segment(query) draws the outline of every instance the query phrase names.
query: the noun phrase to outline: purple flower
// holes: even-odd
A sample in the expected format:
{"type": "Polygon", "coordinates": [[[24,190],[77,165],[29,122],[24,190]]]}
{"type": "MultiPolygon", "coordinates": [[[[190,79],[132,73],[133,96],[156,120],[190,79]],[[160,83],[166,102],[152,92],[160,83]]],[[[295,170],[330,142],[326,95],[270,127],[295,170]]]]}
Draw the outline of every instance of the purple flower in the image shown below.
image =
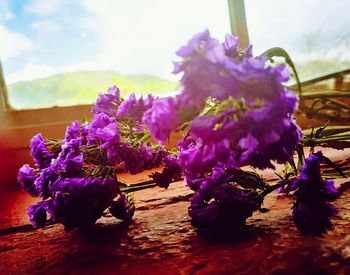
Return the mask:
{"type": "Polygon", "coordinates": [[[31,140],[30,146],[31,154],[36,164],[36,165],[39,169],[43,169],[49,166],[52,159],[54,157],[52,153],[46,148],[46,144],[41,134],[36,134],[31,140]]]}
{"type": "Polygon", "coordinates": [[[164,148],[160,147],[161,148],[152,149],[152,147],[142,142],[139,149],[141,158],[143,163],[143,169],[145,170],[149,170],[160,165],[165,157],[167,156],[167,152],[164,148]]]}
{"type": "Polygon", "coordinates": [[[223,43],[226,54],[231,57],[234,58],[238,55],[238,49],[239,39],[237,36],[233,36],[229,34],[226,34],[224,43],[223,43]]]}
{"type": "Polygon", "coordinates": [[[231,75],[227,68],[229,63],[231,67],[235,67],[237,62],[229,57],[224,45],[217,40],[210,37],[207,31],[197,35],[176,53],[183,58],[182,62],[176,64],[176,68],[175,73],[183,72],[184,73],[181,79],[181,82],[183,86],[183,92],[178,96],[181,106],[185,105],[188,108],[202,108],[205,100],[210,96],[219,99],[224,99],[231,95],[237,88],[237,81],[231,75]]]}
{"type": "Polygon", "coordinates": [[[230,166],[235,166],[231,154],[230,147],[230,143],[228,140],[224,139],[220,141],[207,143],[203,143],[195,141],[191,136],[187,136],[184,140],[179,143],[178,145],[180,149],[179,157],[180,163],[186,175],[191,176],[196,176],[203,175],[208,172],[210,172],[213,167],[220,163],[224,162],[232,165],[230,166]]]}
{"type": "Polygon", "coordinates": [[[142,121],[142,119],[144,112],[151,108],[154,99],[152,95],[148,95],[148,96],[144,101],[143,97],[137,100],[135,95],[133,92],[129,97],[129,98],[123,101],[118,108],[117,115],[118,116],[125,116],[132,119],[137,127],[142,121]]]}
{"type": "Polygon", "coordinates": [[[109,116],[115,116],[116,114],[117,109],[120,103],[120,93],[119,89],[115,86],[112,87],[108,89],[108,93],[100,94],[99,95],[97,100],[94,106],[93,107],[93,113],[97,114],[101,114],[101,113],[105,114],[109,116]]]}
{"type": "Polygon", "coordinates": [[[67,126],[65,136],[65,141],[70,141],[72,139],[76,139],[74,138],[80,137],[80,125],[78,121],[74,121],[70,126],[67,126]]]}
{"type": "Polygon", "coordinates": [[[65,230],[69,231],[76,228],[81,229],[87,229],[94,225],[96,221],[100,218],[103,212],[110,204],[120,191],[119,190],[117,182],[115,178],[108,178],[103,180],[98,178],[66,178],[61,186],[61,190],[57,191],[54,198],[46,201],[46,211],[50,214],[52,222],[61,223],[65,226],[65,230]]]}
{"type": "MultiPolygon", "coordinates": [[[[45,200],[49,195],[51,199],[42,201],[30,206],[27,211],[31,222],[34,227],[41,227],[45,225],[47,214],[48,212],[53,223],[62,223],[67,231],[77,228],[82,229],[87,229],[95,224],[96,220],[100,218],[104,210],[108,208],[116,196],[120,193],[118,184],[115,178],[108,178],[104,179],[94,178],[69,178],[63,179],[54,174],[54,169],[46,168],[37,180],[36,184],[45,200]]],[[[131,212],[131,207],[127,209],[131,212]]]]}
{"type": "Polygon", "coordinates": [[[117,153],[117,146],[119,142],[119,138],[120,138],[118,126],[116,120],[104,114],[96,114],[93,119],[89,125],[89,133],[87,137],[89,144],[95,143],[99,143],[101,147],[107,150],[107,155],[109,159],[113,159],[117,153]]]}
{"type": "Polygon", "coordinates": [[[46,208],[46,203],[45,201],[41,201],[28,207],[27,211],[29,218],[30,221],[34,228],[42,227],[45,226],[47,216],[45,206],[46,208]]]}
{"type": "MultiPolygon", "coordinates": [[[[141,142],[140,147],[140,154],[142,159],[144,163],[144,166],[148,167],[154,167],[153,162],[154,154],[151,146],[150,146],[143,142],[141,142]]],[[[148,168],[150,169],[152,168],[148,168]]]]}
{"type": "Polygon", "coordinates": [[[40,174],[36,179],[34,183],[36,190],[43,199],[54,196],[54,191],[52,188],[55,182],[60,179],[59,176],[56,171],[53,167],[49,167],[44,169],[43,169],[40,174]]]}
{"type": "Polygon", "coordinates": [[[115,141],[119,139],[119,132],[116,120],[104,114],[98,114],[93,117],[93,119],[89,125],[89,130],[88,139],[89,143],[92,143],[98,141],[103,142],[101,143],[112,141],[110,140],[115,140],[115,141]]]}
{"type": "Polygon", "coordinates": [[[132,113],[137,110],[138,104],[138,100],[137,102],[135,93],[131,93],[128,99],[127,99],[122,102],[118,108],[117,115],[119,116],[128,115],[132,113]]]}
{"type": "Polygon", "coordinates": [[[176,157],[166,156],[164,160],[164,167],[161,173],[157,172],[153,173],[149,177],[153,179],[156,184],[160,187],[164,188],[168,188],[169,184],[172,182],[180,181],[182,177],[182,169],[179,163],[179,161],[176,157]]]}
{"type": "Polygon", "coordinates": [[[184,72],[181,81],[183,88],[182,93],[174,98],[156,100],[151,109],[145,113],[143,120],[150,130],[154,138],[164,143],[172,131],[183,122],[192,121],[186,141],[179,144],[180,151],[179,158],[186,175],[192,177],[207,173],[218,163],[224,163],[225,167],[239,167],[245,165],[250,165],[260,168],[273,168],[272,160],[282,164],[289,160],[296,145],[302,137],[302,132],[294,121],[294,114],[297,103],[297,97],[288,89],[281,84],[291,77],[284,64],[273,67],[266,65],[267,57],[252,57],[250,47],[243,51],[238,48],[238,38],[227,35],[224,44],[212,38],[207,30],[197,35],[176,53],[182,58],[182,61],[176,64],[177,72],[184,72]],[[206,115],[199,115],[209,97],[213,103],[208,107],[206,115]]]}
{"type": "Polygon", "coordinates": [[[205,41],[210,38],[208,29],[207,31],[206,29],[205,31],[197,34],[189,41],[187,45],[181,47],[176,53],[178,56],[183,57],[187,57],[191,55],[195,52],[197,48],[201,46],[202,41],[205,41]]]}
{"type": "Polygon", "coordinates": [[[70,126],[67,126],[65,136],[63,140],[63,144],[65,142],[69,142],[70,140],[78,138],[82,138],[82,144],[86,144],[87,143],[88,127],[87,129],[86,125],[80,125],[78,121],[74,121],[70,126]]]}
{"type": "Polygon", "coordinates": [[[235,181],[234,177],[229,170],[226,170],[220,167],[213,168],[212,174],[198,181],[197,180],[196,192],[191,199],[191,204],[188,211],[192,219],[192,225],[200,230],[211,234],[218,235],[224,233],[230,233],[244,226],[247,218],[251,216],[254,211],[259,210],[263,199],[255,190],[247,190],[241,189],[233,183],[235,181]]]}
{"type": "Polygon", "coordinates": [[[219,141],[222,138],[219,131],[214,130],[216,124],[218,123],[218,119],[214,116],[205,115],[203,116],[199,116],[192,121],[190,129],[191,136],[201,142],[207,143],[219,141]]]}
{"type": "Polygon", "coordinates": [[[21,186],[23,190],[24,190],[30,194],[31,196],[36,197],[39,195],[35,187],[34,182],[37,177],[39,177],[35,174],[35,170],[32,168],[27,164],[26,164],[19,169],[19,171],[17,179],[21,186]]]}
{"type": "Polygon", "coordinates": [[[145,112],[143,117],[143,121],[147,126],[151,132],[154,138],[160,142],[160,143],[164,144],[169,137],[172,130],[176,128],[179,124],[180,120],[176,112],[174,100],[170,97],[164,98],[155,100],[153,104],[152,108],[145,112]]]}
{"type": "Polygon", "coordinates": [[[81,170],[83,165],[83,153],[80,148],[82,140],[81,138],[77,138],[71,140],[67,142],[62,145],[62,150],[58,155],[57,159],[53,160],[52,167],[58,172],[64,172],[65,177],[77,177],[81,174],[81,170]]]}
{"type": "Polygon", "coordinates": [[[118,147],[117,158],[117,163],[122,163],[123,161],[125,169],[132,174],[136,174],[141,172],[144,170],[143,167],[143,161],[142,156],[139,150],[136,148],[126,143],[120,143],[120,146],[118,147]]]}
{"type": "Polygon", "coordinates": [[[294,192],[295,201],[293,207],[293,215],[294,221],[298,229],[302,234],[309,235],[322,235],[329,229],[331,229],[332,225],[330,218],[336,214],[337,212],[335,208],[329,201],[333,200],[337,197],[338,193],[334,186],[334,182],[330,180],[323,180],[321,175],[320,164],[323,160],[323,156],[321,151],[320,151],[306,158],[306,162],[302,168],[300,177],[296,180],[296,185],[298,189],[294,192]]]}
{"type": "Polygon", "coordinates": [[[164,148],[158,147],[153,148],[150,146],[142,142],[138,145],[132,145],[125,142],[119,142],[114,148],[115,152],[114,161],[116,165],[124,165],[125,170],[132,174],[136,174],[142,172],[142,171],[151,169],[160,165],[167,154],[167,152],[164,148]]]}
{"type": "Polygon", "coordinates": [[[110,203],[109,210],[114,217],[125,221],[130,221],[134,215],[135,207],[134,203],[131,197],[128,196],[123,193],[120,193],[116,200],[114,200],[110,203]]]}
{"type": "Polygon", "coordinates": [[[191,201],[191,205],[189,209],[189,214],[192,219],[192,225],[201,230],[206,231],[211,234],[222,233],[222,232],[231,233],[245,225],[247,219],[252,215],[254,211],[258,210],[261,204],[261,198],[259,198],[258,194],[250,194],[250,196],[228,184],[223,184],[214,190],[213,195],[213,200],[208,203],[197,197],[199,194],[195,194],[191,201]],[[253,195],[256,197],[249,197],[253,195]]]}

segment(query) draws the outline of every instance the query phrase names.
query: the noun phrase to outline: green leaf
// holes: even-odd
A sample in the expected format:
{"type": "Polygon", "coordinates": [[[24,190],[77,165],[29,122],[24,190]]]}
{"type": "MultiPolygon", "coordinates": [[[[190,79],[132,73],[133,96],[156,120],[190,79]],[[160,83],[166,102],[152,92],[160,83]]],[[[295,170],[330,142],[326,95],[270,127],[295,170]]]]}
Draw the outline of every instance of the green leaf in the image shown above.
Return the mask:
{"type": "MultiPolygon", "coordinates": [[[[350,126],[329,126],[328,124],[327,128],[322,129],[322,136],[328,137],[333,135],[345,133],[350,132],[350,126]]],[[[312,129],[304,129],[303,132],[305,136],[310,136],[312,133],[312,129]]],[[[315,130],[318,131],[318,130],[319,129],[315,130]]]]}
{"type": "Polygon", "coordinates": [[[262,54],[262,55],[266,56],[270,59],[272,59],[274,57],[283,57],[288,65],[291,67],[292,71],[297,83],[297,87],[300,96],[302,95],[301,84],[296,68],[291,58],[287,52],[282,48],[278,47],[274,47],[274,48],[269,49],[262,54]]]}
{"type": "Polygon", "coordinates": [[[329,166],[336,170],[343,178],[346,178],[346,176],[343,172],[340,167],[339,167],[331,160],[327,157],[325,156],[323,156],[324,162],[329,166]]]}
{"type": "Polygon", "coordinates": [[[329,124],[329,121],[321,127],[317,129],[314,136],[317,138],[320,137],[323,132],[329,124]]]}

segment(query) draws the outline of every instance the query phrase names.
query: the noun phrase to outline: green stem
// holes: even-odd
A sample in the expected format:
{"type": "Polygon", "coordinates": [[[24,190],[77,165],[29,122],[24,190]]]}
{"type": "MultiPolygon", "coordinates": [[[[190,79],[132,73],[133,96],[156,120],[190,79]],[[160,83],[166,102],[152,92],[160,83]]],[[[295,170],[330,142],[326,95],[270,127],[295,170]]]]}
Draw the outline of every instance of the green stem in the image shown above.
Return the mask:
{"type": "Polygon", "coordinates": [[[304,92],[301,97],[301,99],[313,99],[329,97],[333,98],[338,97],[349,97],[350,95],[348,92],[338,92],[334,91],[318,92],[312,91],[314,92],[304,92]]]}
{"type": "MultiPolygon", "coordinates": [[[[321,130],[322,136],[329,136],[347,133],[348,132],[350,132],[350,127],[348,126],[333,126],[327,125],[327,126],[325,129],[324,126],[323,126],[315,130],[317,130],[317,131],[321,130]]],[[[313,130],[312,128],[310,129],[311,128],[303,130],[304,135],[306,136],[310,136],[313,130]]]]}
{"type": "Polygon", "coordinates": [[[335,141],[347,141],[350,139],[350,135],[348,133],[347,135],[335,136],[320,138],[316,138],[304,139],[302,142],[303,146],[304,145],[310,146],[311,144],[316,145],[328,142],[335,141]]]}
{"type": "Polygon", "coordinates": [[[273,191],[279,188],[284,186],[289,183],[290,183],[290,179],[284,179],[286,180],[279,181],[277,184],[271,185],[267,188],[261,193],[261,196],[264,197],[273,191]]]}
{"type": "MultiPolygon", "coordinates": [[[[153,180],[148,180],[150,181],[144,181],[139,183],[133,184],[129,184],[129,185],[121,183],[120,190],[127,193],[138,191],[151,188],[158,186],[153,180]]],[[[182,178],[181,180],[183,180],[182,178]]]]}
{"type": "Polygon", "coordinates": [[[157,185],[157,184],[153,182],[154,183],[146,183],[148,182],[141,184],[129,185],[126,187],[120,187],[121,191],[127,193],[134,192],[150,188],[156,187],[157,185]]]}
{"type": "Polygon", "coordinates": [[[151,136],[152,135],[148,132],[146,132],[142,138],[139,140],[143,142],[144,141],[148,140],[151,136]]]}

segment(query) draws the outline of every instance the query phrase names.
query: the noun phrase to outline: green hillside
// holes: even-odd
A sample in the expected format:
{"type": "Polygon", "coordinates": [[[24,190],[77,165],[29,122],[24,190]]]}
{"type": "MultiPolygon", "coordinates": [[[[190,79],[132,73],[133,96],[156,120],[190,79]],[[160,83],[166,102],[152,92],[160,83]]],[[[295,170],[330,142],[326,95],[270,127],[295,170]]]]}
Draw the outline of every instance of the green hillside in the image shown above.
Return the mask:
{"type": "Polygon", "coordinates": [[[128,96],[132,91],[138,95],[150,93],[161,96],[169,94],[178,89],[178,83],[173,81],[165,80],[157,77],[146,75],[133,75],[125,76],[117,74],[113,72],[89,71],[83,71],[77,72],[58,74],[50,77],[28,81],[18,82],[8,86],[9,100],[12,107],[16,109],[46,107],[85,104],[93,103],[100,92],[104,92],[111,86],[115,85],[119,87],[123,97],[128,96]]]}

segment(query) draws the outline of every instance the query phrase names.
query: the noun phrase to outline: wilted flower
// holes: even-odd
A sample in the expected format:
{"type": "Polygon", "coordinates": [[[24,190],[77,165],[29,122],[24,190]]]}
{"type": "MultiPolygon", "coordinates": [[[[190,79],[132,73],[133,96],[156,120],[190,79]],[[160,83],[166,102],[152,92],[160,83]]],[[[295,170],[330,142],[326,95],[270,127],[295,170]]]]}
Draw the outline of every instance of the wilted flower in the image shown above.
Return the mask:
{"type": "Polygon", "coordinates": [[[34,228],[42,227],[45,226],[46,222],[46,218],[47,216],[45,206],[46,208],[46,203],[45,201],[41,201],[28,207],[27,211],[29,218],[29,219],[32,224],[34,228]]]}
{"type": "Polygon", "coordinates": [[[150,175],[150,176],[158,186],[164,188],[168,188],[168,187],[171,182],[175,182],[181,180],[182,176],[182,169],[179,163],[179,161],[176,157],[166,156],[164,159],[164,167],[161,173],[160,172],[156,172],[150,175]]]}
{"type": "Polygon", "coordinates": [[[114,217],[125,221],[130,221],[134,215],[135,207],[134,203],[131,197],[124,194],[125,193],[120,193],[117,198],[118,199],[114,200],[110,203],[109,210],[114,217]]]}

